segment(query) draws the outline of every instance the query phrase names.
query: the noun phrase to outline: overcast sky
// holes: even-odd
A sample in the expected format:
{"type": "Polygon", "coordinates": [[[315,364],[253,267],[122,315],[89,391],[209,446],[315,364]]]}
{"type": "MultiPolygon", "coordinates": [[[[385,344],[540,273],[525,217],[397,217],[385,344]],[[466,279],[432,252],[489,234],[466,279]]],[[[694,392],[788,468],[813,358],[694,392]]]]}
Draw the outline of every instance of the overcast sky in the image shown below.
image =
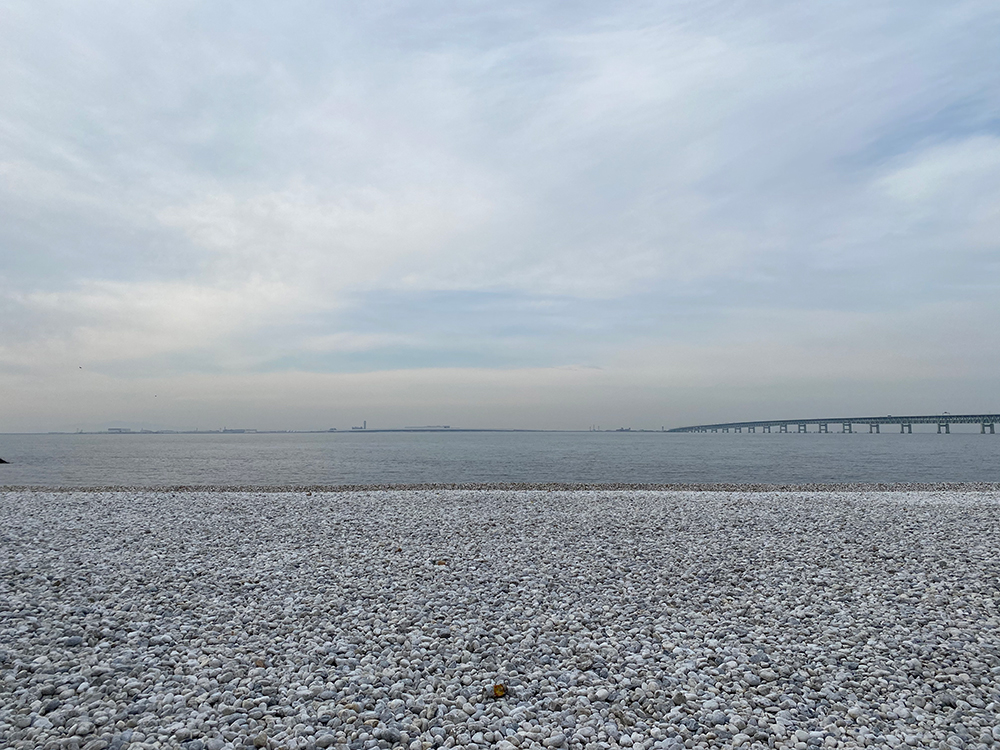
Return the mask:
{"type": "Polygon", "coordinates": [[[0,3],[0,431],[102,429],[108,426],[308,428],[425,424],[559,428],[672,426],[717,420],[1000,409],[1000,7],[996,2],[493,2],[7,2],[0,3]]]}

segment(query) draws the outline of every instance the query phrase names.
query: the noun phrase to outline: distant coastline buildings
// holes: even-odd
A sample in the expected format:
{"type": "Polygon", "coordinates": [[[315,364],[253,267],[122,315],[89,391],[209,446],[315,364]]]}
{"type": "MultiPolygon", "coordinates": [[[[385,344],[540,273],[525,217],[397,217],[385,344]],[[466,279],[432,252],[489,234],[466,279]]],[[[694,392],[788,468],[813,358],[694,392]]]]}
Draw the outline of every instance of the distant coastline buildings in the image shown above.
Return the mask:
{"type": "MultiPolygon", "coordinates": [[[[636,433],[720,433],[735,432],[825,433],[832,432],[853,433],[866,426],[869,433],[881,433],[885,427],[898,427],[899,433],[912,434],[917,426],[925,426],[945,435],[951,433],[954,426],[969,425],[982,434],[996,434],[996,427],[1000,422],[1000,413],[942,414],[858,416],[827,418],[758,420],[692,425],[670,428],[637,428],[626,426],[603,429],[600,425],[592,424],[585,431],[623,434],[636,433]]],[[[204,430],[198,429],[176,430],[116,426],[100,429],[93,433],[80,429],[77,434],[105,434],[128,435],[157,434],[228,434],[331,433],[348,430],[343,428],[283,430],[277,429],[231,428],[227,427],[204,430]]],[[[380,433],[403,432],[575,432],[584,430],[521,428],[483,428],[453,427],[447,424],[427,424],[398,427],[376,427],[371,431],[380,433]]],[[[369,430],[365,419],[360,426],[352,426],[348,431],[361,432],[369,430]]]]}

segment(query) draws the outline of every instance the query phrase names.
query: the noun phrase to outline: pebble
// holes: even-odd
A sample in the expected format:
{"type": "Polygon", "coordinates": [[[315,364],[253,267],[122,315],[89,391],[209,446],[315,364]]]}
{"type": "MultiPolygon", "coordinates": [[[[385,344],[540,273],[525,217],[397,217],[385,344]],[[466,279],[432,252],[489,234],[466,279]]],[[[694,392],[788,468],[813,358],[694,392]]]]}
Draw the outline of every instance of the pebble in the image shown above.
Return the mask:
{"type": "Polygon", "coordinates": [[[466,488],[314,491],[0,491],[0,746],[23,750],[190,750],[465,747],[677,750],[708,747],[777,748],[929,747],[1000,748],[1000,631],[996,539],[1000,537],[1000,493],[995,490],[853,491],[684,491],[466,488]]]}

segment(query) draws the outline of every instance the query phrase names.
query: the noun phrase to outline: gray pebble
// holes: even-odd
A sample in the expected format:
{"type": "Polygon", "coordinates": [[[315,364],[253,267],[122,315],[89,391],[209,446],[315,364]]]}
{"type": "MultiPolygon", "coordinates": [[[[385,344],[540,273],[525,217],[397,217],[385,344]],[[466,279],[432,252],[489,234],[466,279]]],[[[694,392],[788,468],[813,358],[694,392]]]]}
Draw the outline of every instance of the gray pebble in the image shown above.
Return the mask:
{"type": "Polygon", "coordinates": [[[15,750],[86,750],[375,747],[613,748],[750,747],[975,747],[999,742],[1000,660],[995,584],[995,539],[1000,537],[1000,493],[993,491],[866,492],[724,492],[483,490],[312,492],[0,491],[0,596],[4,646],[0,656],[0,739],[15,750]]]}

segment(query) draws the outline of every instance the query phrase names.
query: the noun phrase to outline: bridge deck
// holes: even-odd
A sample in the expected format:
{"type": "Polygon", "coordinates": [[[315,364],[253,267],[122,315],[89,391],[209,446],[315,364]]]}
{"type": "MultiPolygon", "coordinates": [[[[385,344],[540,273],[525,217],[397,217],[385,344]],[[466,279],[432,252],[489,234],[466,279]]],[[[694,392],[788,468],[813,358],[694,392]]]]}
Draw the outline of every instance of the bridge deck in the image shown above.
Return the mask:
{"type": "Polygon", "coordinates": [[[993,425],[1000,422],[1000,414],[940,414],[936,415],[895,415],[821,418],[747,421],[709,424],[672,428],[667,432],[701,432],[737,429],[783,427],[794,426],[799,427],[813,425],[824,427],[830,424],[837,424],[846,426],[857,425],[868,425],[877,427],[881,425],[897,425],[904,426],[918,424],[934,424],[940,427],[953,424],[979,424],[993,432],[993,425]]]}

